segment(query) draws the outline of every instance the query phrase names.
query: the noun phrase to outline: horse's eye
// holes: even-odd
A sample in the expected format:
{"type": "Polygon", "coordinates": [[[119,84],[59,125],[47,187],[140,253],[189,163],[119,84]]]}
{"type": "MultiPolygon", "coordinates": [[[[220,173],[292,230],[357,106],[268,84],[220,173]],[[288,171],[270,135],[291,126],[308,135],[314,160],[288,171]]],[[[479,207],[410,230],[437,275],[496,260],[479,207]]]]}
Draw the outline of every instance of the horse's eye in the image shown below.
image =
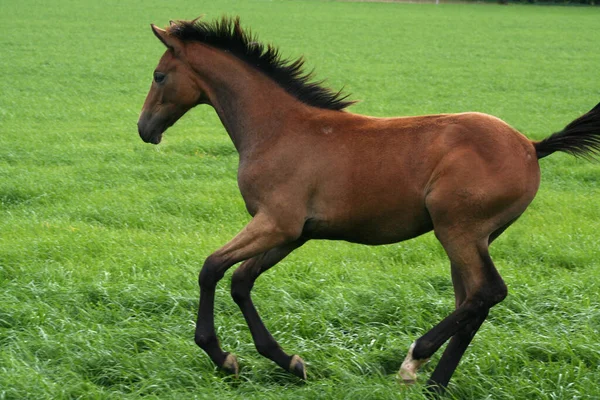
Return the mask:
{"type": "Polygon", "coordinates": [[[160,72],[156,71],[154,73],[154,81],[159,84],[162,83],[165,79],[166,75],[160,72]]]}

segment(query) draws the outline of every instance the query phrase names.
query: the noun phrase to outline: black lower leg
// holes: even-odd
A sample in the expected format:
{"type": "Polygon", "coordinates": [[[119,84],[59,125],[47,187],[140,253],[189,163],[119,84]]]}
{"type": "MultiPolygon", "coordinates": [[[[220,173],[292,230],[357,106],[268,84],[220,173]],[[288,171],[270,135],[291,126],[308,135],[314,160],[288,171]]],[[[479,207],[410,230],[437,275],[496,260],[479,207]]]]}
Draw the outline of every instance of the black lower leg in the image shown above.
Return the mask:
{"type": "Polygon", "coordinates": [[[236,300],[242,312],[251,332],[256,348],[261,355],[273,361],[282,368],[290,372],[303,379],[307,379],[303,362],[295,362],[298,358],[284,352],[265,326],[255,308],[249,295],[242,299],[237,298],[236,300]]]}
{"type": "Polygon", "coordinates": [[[467,324],[477,318],[478,314],[477,310],[470,303],[465,303],[416,341],[413,351],[413,358],[417,360],[428,359],[451,337],[461,330],[467,324]]]}
{"type": "Polygon", "coordinates": [[[224,352],[221,348],[215,331],[214,322],[214,309],[215,291],[217,283],[223,276],[224,272],[232,263],[223,262],[213,255],[208,257],[204,264],[199,276],[200,295],[195,334],[195,341],[198,346],[203,349],[215,364],[229,373],[238,374],[238,367],[236,359],[229,352],[224,352]]]}
{"type": "Polygon", "coordinates": [[[204,289],[201,293],[195,333],[195,342],[199,347],[203,349],[215,364],[230,373],[237,374],[237,365],[231,365],[225,363],[229,354],[221,349],[219,342],[214,329],[214,317],[212,311],[214,307],[214,297],[215,291],[204,289]]]}
{"type": "Polygon", "coordinates": [[[487,311],[482,316],[474,320],[453,336],[445,350],[433,373],[427,383],[431,391],[438,392],[443,391],[447,386],[464,353],[478,330],[487,316],[487,311]]]}

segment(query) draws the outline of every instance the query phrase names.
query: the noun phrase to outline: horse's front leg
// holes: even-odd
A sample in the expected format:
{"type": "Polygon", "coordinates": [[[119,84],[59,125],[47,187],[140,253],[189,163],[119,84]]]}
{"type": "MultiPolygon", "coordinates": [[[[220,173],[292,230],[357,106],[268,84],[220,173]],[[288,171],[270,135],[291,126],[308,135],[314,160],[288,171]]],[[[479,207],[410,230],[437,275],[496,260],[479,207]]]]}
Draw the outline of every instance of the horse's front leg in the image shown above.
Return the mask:
{"type": "Polygon", "coordinates": [[[209,256],[206,260],[199,275],[200,299],[195,335],[195,343],[206,352],[216,365],[230,373],[237,375],[239,368],[235,356],[222,350],[215,332],[214,321],[214,301],[216,285],[224,275],[228,268],[240,261],[246,260],[260,254],[264,253],[273,248],[296,240],[300,236],[301,228],[297,229],[291,224],[285,225],[279,224],[267,215],[257,214],[243,230],[227,244],[209,256]]]}
{"type": "Polygon", "coordinates": [[[250,293],[256,279],[261,274],[279,262],[291,252],[305,243],[306,239],[301,238],[295,241],[274,248],[265,253],[250,259],[241,264],[233,274],[231,285],[231,295],[240,308],[251,332],[255,345],[259,353],[277,364],[284,369],[305,380],[306,376],[304,361],[298,356],[286,354],[265,326],[253,304],[250,293]]]}

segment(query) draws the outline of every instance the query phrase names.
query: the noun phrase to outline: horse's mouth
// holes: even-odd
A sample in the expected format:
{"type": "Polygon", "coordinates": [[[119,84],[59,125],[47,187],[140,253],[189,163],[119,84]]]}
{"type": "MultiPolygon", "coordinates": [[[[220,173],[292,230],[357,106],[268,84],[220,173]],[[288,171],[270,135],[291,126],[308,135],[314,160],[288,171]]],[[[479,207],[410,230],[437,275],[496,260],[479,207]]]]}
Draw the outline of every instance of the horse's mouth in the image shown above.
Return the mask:
{"type": "Polygon", "coordinates": [[[162,139],[162,131],[161,133],[157,133],[147,134],[141,132],[143,131],[139,131],[140,138],[146,143],[150,143],[156,145],[160,143],[162,139]]]}
{"type": "Polygon", "coordinates": [[[140,134],[141,137],[144,142],[147,143],[155,144],[156,145],[160,143],[162,139],[162,133],[158,133],[160,134],[156,134],[149,137],[145,137],[140,134]]]}

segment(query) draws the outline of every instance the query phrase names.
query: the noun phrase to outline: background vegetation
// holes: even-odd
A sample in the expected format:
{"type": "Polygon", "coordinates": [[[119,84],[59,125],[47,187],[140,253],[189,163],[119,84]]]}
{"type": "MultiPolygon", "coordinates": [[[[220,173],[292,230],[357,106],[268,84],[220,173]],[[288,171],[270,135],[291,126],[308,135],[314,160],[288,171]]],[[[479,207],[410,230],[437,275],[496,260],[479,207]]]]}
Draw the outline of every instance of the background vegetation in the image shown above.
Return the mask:
{"type": "MultiPolygon", "coordinates": [[[[223,398],[422,399],[422,386],[403,388],[394,379],[409,344],[454,308],[447,258],[431,233],[406,243],[375,248],[334,242],[311,242],[258,281],[254,291],[259,310],[281,345],[308,361],[308,381],[303,384],[256,354],[244,321],[228,294],[229,273],[219,287],[216,307],[218,331],[224,348],[238,354],[243,369],[238,380],[220,374],[193,342],[193,327],[197,301],[197,274],[205,257],[232,237],[248,220],[236,186],[237,154],[210,107],[195,108],[168,132],[160,147],[146,145],[137,137],[136,120],[163,46],[150,33],[149,22],[166,25],[169,19],[191,19],[205,12],[208,18],[236,14],[264,40],[279,45],[286,56],[304,55],[329,86],[344,89],[361,101],[351,111],[382,116],[477,110],[499,116],[532,138],[541,139],[600,102],[598,9],[480,5],[427,5],[299,1],[115,1],[4,1],[2,5],[0,47],[0,346],[0,399],[117,399],[142,397],[161,399],[223,398]]],[[[600,364],[600,210],[600,166],[558,154],[542,161],[543,180],[539,195],[526,214],[492,246],[492,254],[510,289],[508,300],[494,308],[453,378],[449,398],[537,399],[599,398],[600,364]]],[[[437,358],[424,368],[423,378],[431,372],[437,358]]]]}
{"type": "Polygon", "coordinates": [[[516,4],[524,4],[547,5],[555,5],[578,6],[591,6],[598,5],[598,0],[536,0],[499,0],[496,2],[503,4],[515,3],[516,4]]]}
{"type": "Polygon", "coordinates": [[[598,5],[598,0],[475,0],[472,2],[477,2],[481,1],[485,2],[505,4],[518,4],[541,5],[552,5],[575,6],[593,6],[598,5]]]}

